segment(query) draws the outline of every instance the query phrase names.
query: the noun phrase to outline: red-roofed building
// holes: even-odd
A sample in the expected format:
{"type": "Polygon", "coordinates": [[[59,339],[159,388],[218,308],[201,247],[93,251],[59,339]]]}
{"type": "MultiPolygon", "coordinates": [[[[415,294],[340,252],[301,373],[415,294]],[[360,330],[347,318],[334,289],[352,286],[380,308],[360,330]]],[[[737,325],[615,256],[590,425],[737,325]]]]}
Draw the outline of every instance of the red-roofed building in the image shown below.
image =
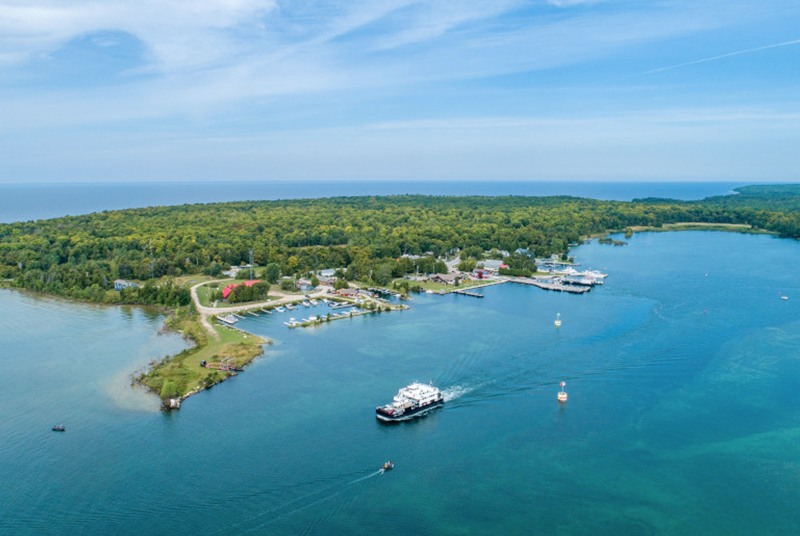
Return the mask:
{"type": "MultiPolygon", "coordinates": [[[[230,284],[223,289],[222,294],[223,299],[227,299],[234,288],[240,286],[240,284],[230,284]]],[[[247,280],[242,283],[246,286],[250,287],[257,283],[261,280],[247,280]]]]}

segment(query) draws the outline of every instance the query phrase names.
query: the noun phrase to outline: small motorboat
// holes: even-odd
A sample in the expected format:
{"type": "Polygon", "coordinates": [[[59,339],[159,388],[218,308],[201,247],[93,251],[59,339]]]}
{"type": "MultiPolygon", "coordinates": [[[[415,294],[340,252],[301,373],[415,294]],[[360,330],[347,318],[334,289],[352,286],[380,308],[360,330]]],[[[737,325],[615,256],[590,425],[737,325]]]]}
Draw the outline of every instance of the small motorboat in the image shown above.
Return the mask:
{"type": "Polygon", "coordinates": [[[392,470],[394,467],[394,463],[391,461],[386,461],[382,466],[382,470],[385,471],[392,470]]]}
{"type": "Polygon", "coordinates": [[[61,424],[57,424],[57,425],[52,426],[52,431],[61,432],[65,432],[66,430],[65,425],[61,424]]]}

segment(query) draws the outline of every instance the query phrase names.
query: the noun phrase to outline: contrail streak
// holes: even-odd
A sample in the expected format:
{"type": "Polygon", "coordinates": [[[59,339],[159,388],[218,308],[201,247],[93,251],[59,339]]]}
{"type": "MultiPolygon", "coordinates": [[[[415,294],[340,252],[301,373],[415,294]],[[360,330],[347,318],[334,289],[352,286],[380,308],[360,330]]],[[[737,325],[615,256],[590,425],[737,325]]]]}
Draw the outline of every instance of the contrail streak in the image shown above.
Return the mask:
{"type": "Polygon", "coordinates": [[[730,57],[781,47],[800,44],[800,39],[790,41],[743,50],[728,53],[715,56],[692,61],[665,67],[655,69],[647,71],[643,74],[652,74],[684,67],[687,66],[709,62],[730,57]]]}

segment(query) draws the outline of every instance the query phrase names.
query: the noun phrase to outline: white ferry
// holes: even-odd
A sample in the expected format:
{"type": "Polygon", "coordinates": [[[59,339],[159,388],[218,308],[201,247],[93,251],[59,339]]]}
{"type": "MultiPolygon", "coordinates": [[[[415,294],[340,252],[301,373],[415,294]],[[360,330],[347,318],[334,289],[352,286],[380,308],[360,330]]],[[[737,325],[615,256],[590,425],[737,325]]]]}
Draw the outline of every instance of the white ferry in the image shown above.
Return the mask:
{"type": "Polygon", "coordinates": [[[408,420],[422,415],[444,404],[444,399],[440,390],[432,385],[415,382],[399,390],[392,403],[376,407],[376,418],[382,421],[389,422],[408,420]]]}

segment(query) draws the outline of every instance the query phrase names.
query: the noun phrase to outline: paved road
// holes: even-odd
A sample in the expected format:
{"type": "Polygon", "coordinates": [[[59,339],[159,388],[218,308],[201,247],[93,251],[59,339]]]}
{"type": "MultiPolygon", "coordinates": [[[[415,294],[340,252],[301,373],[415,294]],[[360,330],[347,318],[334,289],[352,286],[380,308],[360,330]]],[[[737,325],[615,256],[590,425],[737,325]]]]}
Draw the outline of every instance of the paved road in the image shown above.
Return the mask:
{"type": "MultiPolygon", "coordinates": [[[[197,293],[197,287],[211,283],[228,281],[230,280],[213,280],[199,283],[191,287],[190,292],[194,305],[200,316],[200,321],[203,326],[213,337],[217,338],[218,334],[207,317],[216,315],[258,309],[268,306],[276,306],[303,300],[306,295],[290,294],[289,295],[278,292],[271,291],[271,296],[280,296],[276,299],[265,300],[261,302],[221,307],[209,307],[201,305],[197,293]]],[[[320,298],[328,296],[330,287],[320,287],[322,289],[307,295],[312,298],[320,298]]]]}

